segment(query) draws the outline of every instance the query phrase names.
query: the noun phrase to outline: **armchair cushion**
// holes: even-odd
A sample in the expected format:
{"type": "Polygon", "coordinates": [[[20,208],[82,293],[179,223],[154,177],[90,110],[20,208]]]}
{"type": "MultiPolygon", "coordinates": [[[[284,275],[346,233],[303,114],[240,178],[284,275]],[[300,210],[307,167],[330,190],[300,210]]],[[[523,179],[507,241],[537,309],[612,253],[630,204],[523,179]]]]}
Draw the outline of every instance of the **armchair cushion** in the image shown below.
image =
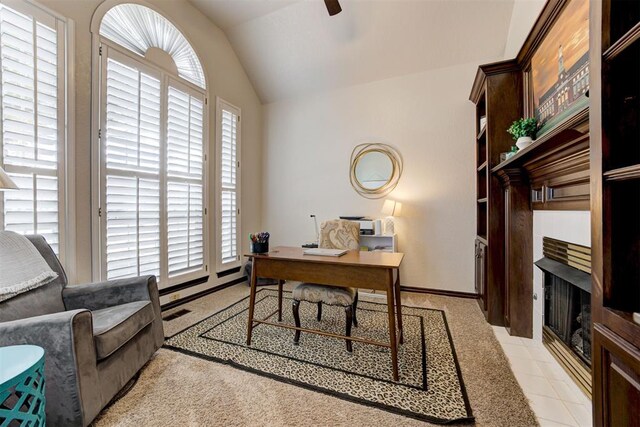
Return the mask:
{"type": "Polygon", "coordinates": [[[154,311],[151,302],[147,301],[138,301],[92,311],[93,323],[93,332],[96,350],[96,355],[98,360],[105,359],[125,344],[139,332],[154,320],[154,311]]]}

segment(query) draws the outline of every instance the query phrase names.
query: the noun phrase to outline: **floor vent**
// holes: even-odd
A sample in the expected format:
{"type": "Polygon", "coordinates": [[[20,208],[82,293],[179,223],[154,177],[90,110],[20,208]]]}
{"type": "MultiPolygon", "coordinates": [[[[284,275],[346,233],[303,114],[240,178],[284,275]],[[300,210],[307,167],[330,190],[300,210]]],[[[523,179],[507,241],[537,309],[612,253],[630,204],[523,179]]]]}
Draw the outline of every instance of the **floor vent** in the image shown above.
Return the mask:
{"type": "Polygon", "coordinates": [[[170,321],[185,315],[191,312],[190,310],[185,309],[181,309],[171,314],[164,316],[163,319],[165,321],[170,321]]]}

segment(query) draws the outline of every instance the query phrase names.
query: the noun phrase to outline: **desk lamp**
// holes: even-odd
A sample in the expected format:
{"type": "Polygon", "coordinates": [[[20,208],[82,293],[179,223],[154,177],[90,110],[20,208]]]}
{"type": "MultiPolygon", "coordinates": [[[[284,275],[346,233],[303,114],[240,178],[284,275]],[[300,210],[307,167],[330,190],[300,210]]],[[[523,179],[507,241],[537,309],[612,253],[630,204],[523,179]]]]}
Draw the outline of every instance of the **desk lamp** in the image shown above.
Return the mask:
{"type": "Polygon", "coordinates": [[[395,229],[394,218],[400,215],[402,204],[391,199],[387,199],[384,203],[381,213],[387,217],[384,220],[384,235],[391,235],[395,234],[395,229]]]}
{"type": "Polygon", "coordinates": [[[315,239],[314,243],[317,245],[319,245],[319,231],[318,226],[317,219],[315,214],[311,214],[310,217],[312,217],[314,221],[315,231],[315,239]]]}

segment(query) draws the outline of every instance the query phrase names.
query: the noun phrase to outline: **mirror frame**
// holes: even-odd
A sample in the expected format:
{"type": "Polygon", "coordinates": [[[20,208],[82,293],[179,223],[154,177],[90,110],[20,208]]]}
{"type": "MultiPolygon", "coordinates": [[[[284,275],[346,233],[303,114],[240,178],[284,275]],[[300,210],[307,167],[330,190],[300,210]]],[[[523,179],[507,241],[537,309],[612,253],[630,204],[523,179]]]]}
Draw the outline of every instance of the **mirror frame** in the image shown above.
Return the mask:
{"type": "Polygon", "coordinates": [[[350,182],[355,191],[365,198],[372,199],[377,199],[382,198],[394,190],[397,185],[402,174],[403,169],[402,158],[399,152],[394,148],[386,144],[376,143],[365,143],[356,146],[352,151],[350,163],[350,182]],[[385,184],[375,189],[366,188],[358,179],[356,175],[356,168],[360,160],[366,155],[375,152],[384,154],[389,158],[392,164],[392,171],[391,175],[385,184]]]}

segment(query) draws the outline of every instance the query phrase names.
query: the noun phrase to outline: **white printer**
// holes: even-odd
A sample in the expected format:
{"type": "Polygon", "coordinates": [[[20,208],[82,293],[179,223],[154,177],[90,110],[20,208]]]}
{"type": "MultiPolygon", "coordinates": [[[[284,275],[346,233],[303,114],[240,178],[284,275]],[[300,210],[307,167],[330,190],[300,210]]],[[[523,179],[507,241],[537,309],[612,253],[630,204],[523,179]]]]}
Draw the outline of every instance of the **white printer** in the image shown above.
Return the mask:
{"type": "Polygon", "coordinates": [[[359,223],[360,225],[360,234],[365,235],[372,235],[376,234],[375,225],[375,220],[363,219],[362,220],[354,221],[359,223]]]}

